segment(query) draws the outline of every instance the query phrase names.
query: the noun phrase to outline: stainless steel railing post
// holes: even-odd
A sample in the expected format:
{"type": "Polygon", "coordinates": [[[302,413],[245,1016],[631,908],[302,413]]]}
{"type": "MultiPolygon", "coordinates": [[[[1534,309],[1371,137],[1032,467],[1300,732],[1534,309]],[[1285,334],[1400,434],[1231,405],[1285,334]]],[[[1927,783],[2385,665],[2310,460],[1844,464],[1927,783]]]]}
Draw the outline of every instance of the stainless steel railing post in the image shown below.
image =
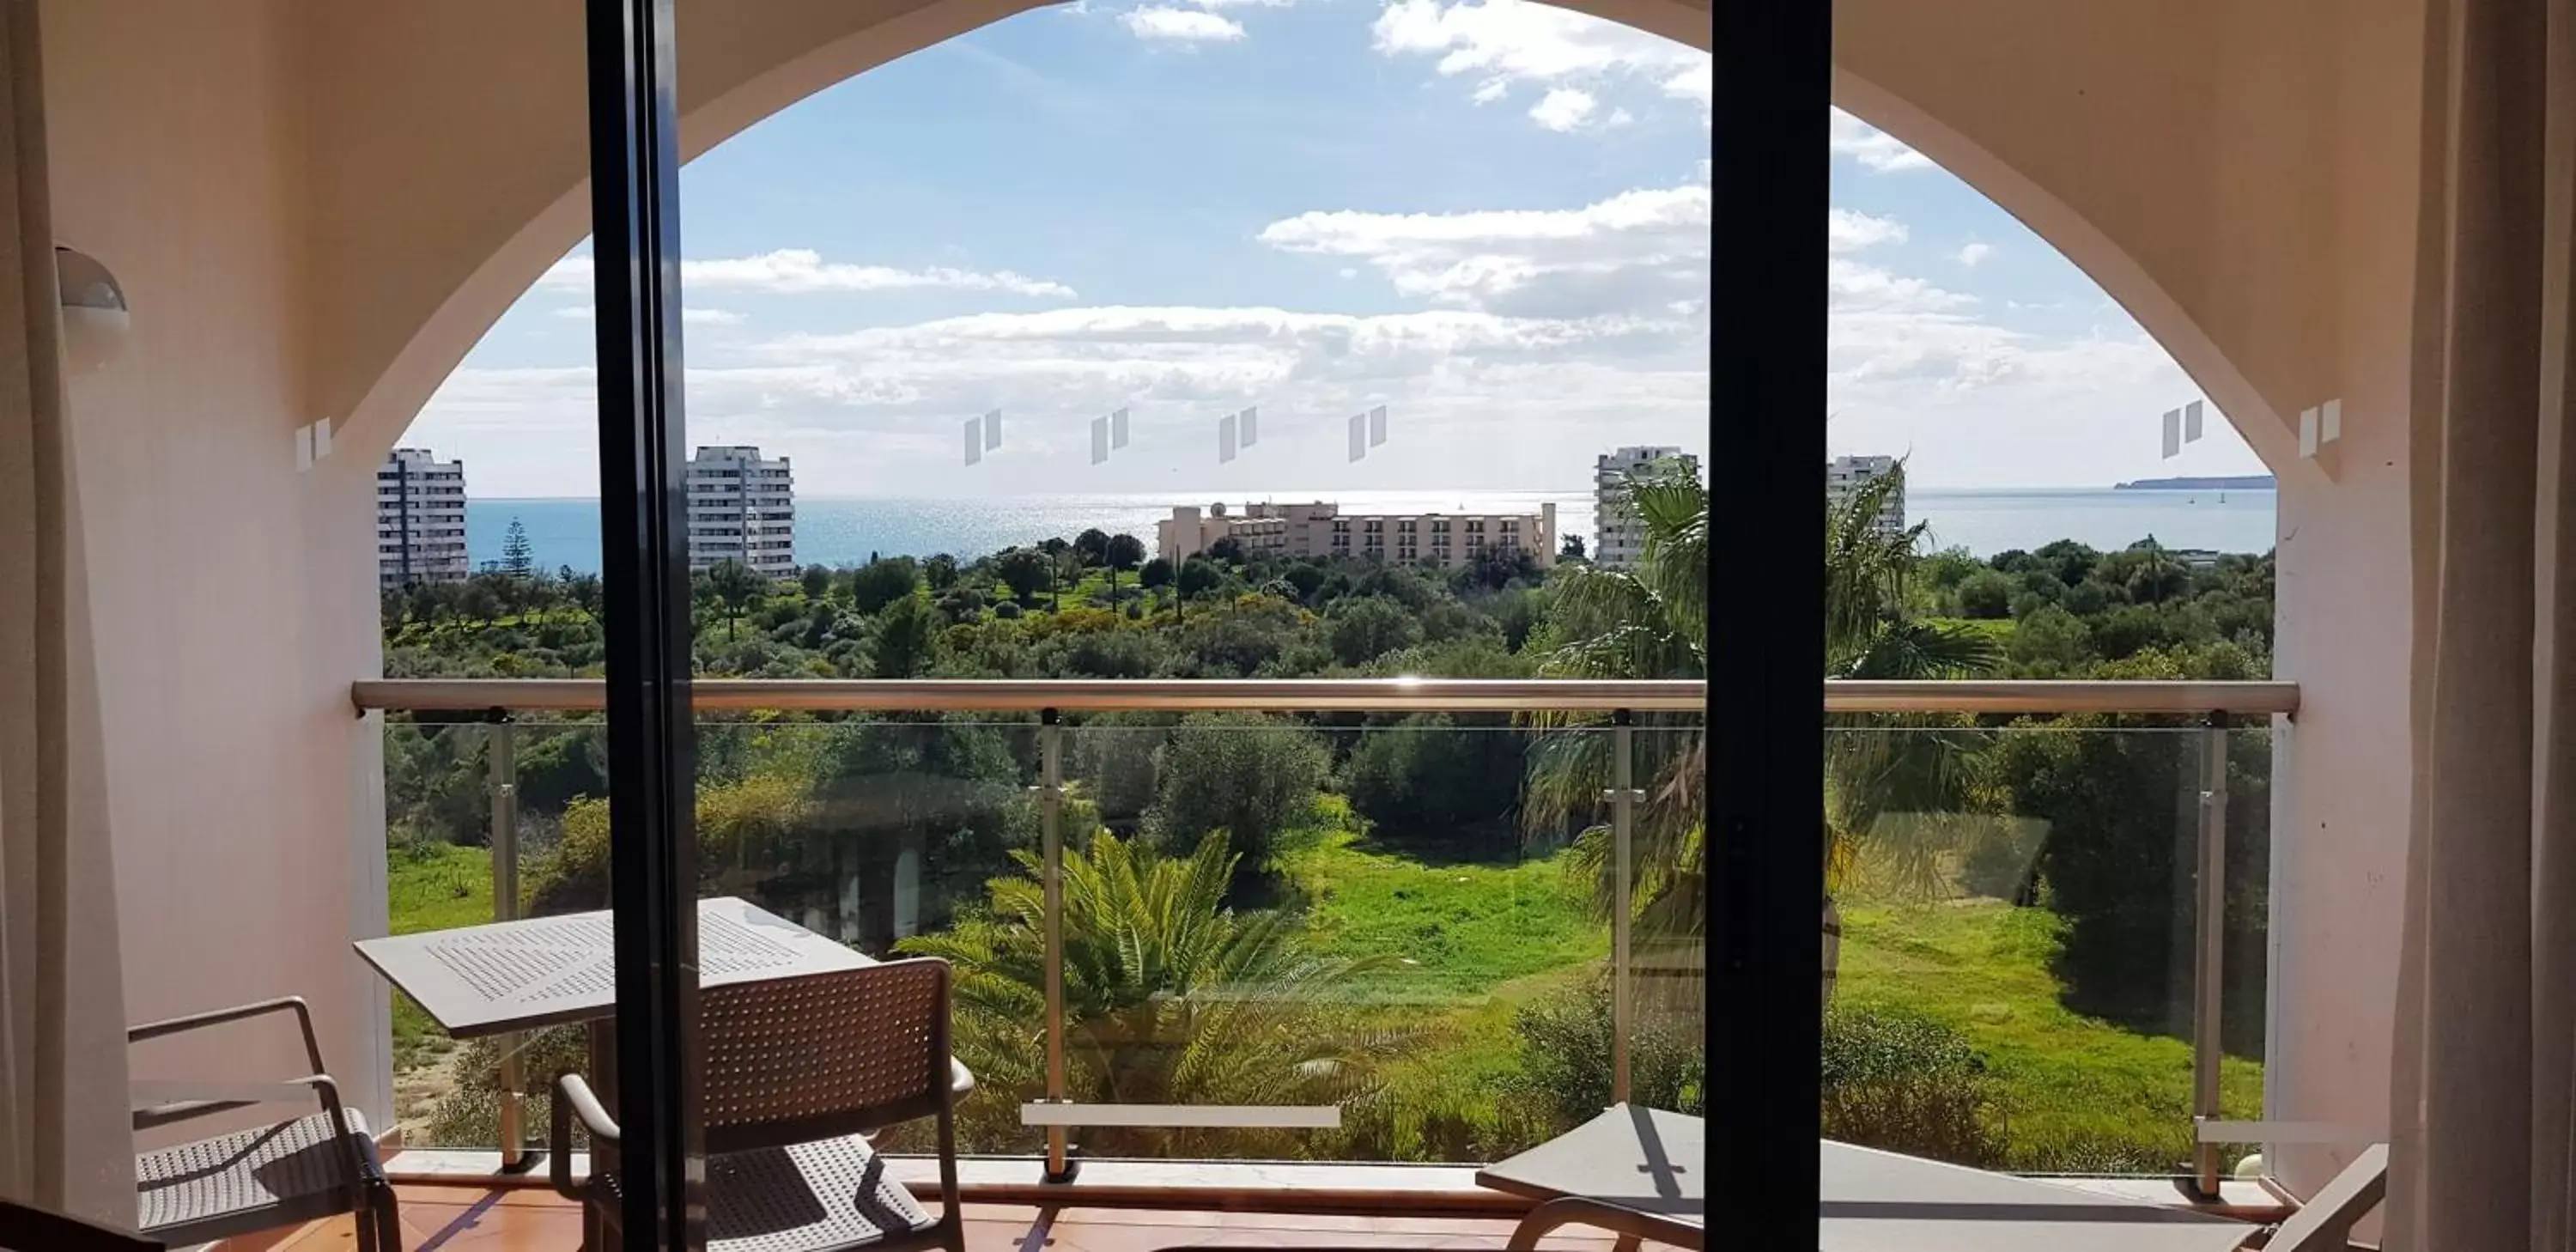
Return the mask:
{"type": "MultiPolygon", "coordinates": [[[[1063,977],[1062,797],[1061,726],[1058,712],[1051,708],[1041,710],[1040,737],[1042,780],[1037,790],[1041,813],[1046,1073],[1046,1099],[1054,1104],[1066,1102],[1065,1035],[1063,977]]],[[[1053,1124],[1047,1128],[1045,1179],[1051,1182],[1070,1182],[1076,1169],[1071,1160],[1068,1127],[1053,1124]]]]}
{"type": "Polygon", "coordinates": [[[1631,1091],[1631,1046],[1634,1027],[1631,923],[1633,911],[1633,834],[1635,802],[1643,796],[1633,785],[1633,712],[1621,708],[1613,713],[1612,748],[1612,788],[1603,795],[1612,808],[1612,1066],[1612,1093],[1615,1104],[1629,1103],[1631,1091]]]}
{"type": "MultiPolygon", "coordinates": [[[[487,759],[489,770],[490,815],[488,835],[493,881],[493,913],[496,923],[517,919],[518,873],[515,726],[506,713],[498,715],[488,728],[487,759]]],[[[504,1171],[518,1170],[524,1163],[525,1128],[524,1081],[520,1056],[525,1036],[514,1032],[499,1037],[500,1069],[499,1154],[504,1171]]]]}
{"type": "Polygon", "coordinates": [[[2224,1045],[2223,1010],[2228,784],[2228,719],[2224,713],[2210,713],[2199,735],[2199,830],[2195,904],[2197,913],[2193,973],[2193,1096],[2195,1181],[2202,1195],[2215,1198],[2220,1184],[2218,1143],[2201,1139],[2201,1127],[2221,1117],[2221,1067],[2224,1045]]]}

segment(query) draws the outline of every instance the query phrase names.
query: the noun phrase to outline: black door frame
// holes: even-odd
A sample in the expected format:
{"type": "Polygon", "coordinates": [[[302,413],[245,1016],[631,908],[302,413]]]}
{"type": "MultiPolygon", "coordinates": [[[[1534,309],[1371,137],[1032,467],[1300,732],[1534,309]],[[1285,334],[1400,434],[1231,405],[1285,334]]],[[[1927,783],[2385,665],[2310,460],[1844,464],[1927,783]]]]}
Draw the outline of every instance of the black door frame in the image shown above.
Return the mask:
{"type": "Polygon", "coordinates": [[[704,1247],[703,1155],[698,1074],[698,952],[693,818],[695,757],[686,507],[674,57],[674,0],[586,0],[588,106],[592,199],[611,843],[609,860],[618,1013],[615,1022],[623,1246],[632,1251],[704,1247]]]}
{"type": "Polygon", "coordinates": [[[1822,999],[1819,928],[1824,885],[1821,828],[1823,545],[1818,513],[1824,439],[1832,50],[1830,0],[1718,0],[1713,9],[1711,387],[1711,531],[1739,538],[1727,544],[1728,577],[1711,588],[1713,600],[1751,591],[1752,603],[1712,605],[1708,833],[1714,850],[1709,1075],[1725,1099],[1710,1103],[1727,1128],[1712,1139],[1712,1181],[1736,1194],[1761,1197],[1758,1208],[1812,1234],[1820,1165],[1799,1146],[1818,1136],[1822,999]]]}
{"type": "MultiPolygon", "coordinates": [[[[1734,1075],[1710,1165],[1725,1184],[1780,1215],[1813,1213],[1818,1163],[1795,1148],[1817,1132],[1821,1002],[1816,926],[1822,898],[1820,707],[1822,555],[1813,478],[1823,461],[1831,14],[1830,0],[1725,0],[1713,7],[1711,406],[1716,457],[1712,457],[1711,527],[1754,541],[1729,545],[1730,588],[1761,588],[1763,603],[1714,613],[1713,655],[1763,659],[1728,667],[1727,698],[1706,723],[1726,784],[1711,786],[1712,1074],[1734,1075]]],[[[630,1249],[703,1248],[704,1176],[698,1080],[693,731],[679,280],[674,0],[586,0],[611,814],[624,1245],[630,1249]]]]}

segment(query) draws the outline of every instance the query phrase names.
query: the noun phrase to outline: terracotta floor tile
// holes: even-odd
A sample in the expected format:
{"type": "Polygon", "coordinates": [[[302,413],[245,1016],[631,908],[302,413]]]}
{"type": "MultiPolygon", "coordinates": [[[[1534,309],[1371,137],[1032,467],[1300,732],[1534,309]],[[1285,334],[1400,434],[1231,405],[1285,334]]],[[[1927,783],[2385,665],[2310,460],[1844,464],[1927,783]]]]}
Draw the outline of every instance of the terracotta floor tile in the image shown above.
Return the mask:
{"type": "MultiPolygon", "coordinates": [[[[1325,1246],[1391,1252],[1501,1252],[1512,1226],[1508,1221],[1452,1218],[1346,1217],[1319,1215],[1092,1209],[1041,1210],[1033,1206],[968,1206],[965,1214],[969,1252],[1158,1252],[1178,1248],[1251,1249],[1325,1246]]],[[[577,1207],[542,1188],[496,1188],[468,1185],[406,1185],[400,1189],[406,1252],[576,1252],[581,1224],[577,1207]]],[[[352,1224],[344,1217],[258,1244],[269,1252],[341,1252],[355,1247],[352,1224]]],[[[1612,1240],[1560,1233],[1543,1242],[1543,1252],[1607,1252],[1612,1240]]]]}

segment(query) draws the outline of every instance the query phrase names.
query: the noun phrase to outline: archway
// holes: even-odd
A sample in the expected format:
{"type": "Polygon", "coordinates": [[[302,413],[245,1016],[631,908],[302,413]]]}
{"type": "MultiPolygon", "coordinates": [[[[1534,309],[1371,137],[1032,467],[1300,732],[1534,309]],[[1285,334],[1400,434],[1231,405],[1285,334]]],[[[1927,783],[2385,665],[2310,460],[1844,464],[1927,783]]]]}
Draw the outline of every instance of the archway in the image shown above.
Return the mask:
{"type": "MultiPolygon", "coordinates": [[[[2264,461],[2278,470],[2295,457],[2295,441],[2280,406],[2139,254],[2036,173],[2003,156],[2003,146],[1944,119],[1965,111],[1931,90],[1902,93],[1880,85],[1883,77],[1912,67],[1886,64],[1889,39],[1871,37],[1883,8],[1860,4],[1845,16],[1844,50],[1834,88],[1839,105],[1922,152],[2022,222],[2069,259],[2138,321],[2230,418],[2264,461]]],[[[418,315],[378,352],[381,364],[326,359],[318,386],[327,410],[341,414],[338,439],[364,457],[381,457],[480,336],[556,260],[587,234],[587,199],[578,147],[525,122],[578,120],[522,111],[519,130],[536,132],[465,154],[475,164],[533,160],[534,172],[509,181],[522,190],[516,210],[505,208],[435,261],[445,272],[417,284],[418,315]]],[[[766,24],[717,26],[697,6],[682,9],[682,44],[692,59],[683,80],[682,153],[689,159],[823,89],[890,61],[1041,5],[1025,0],[935,0],[900,12],[851,4],[785,4],[761,10],[766,24]]],[[[1706,50],[1709,10],[1692,0],[1562,0],[1562,6],[1706,50]]],[[[1935,55],[1918,46],[1907,49],[1913,60],[1935,55]]],[[[1974,31],[1962,29],[1960,46],[1974,46],[1974,31]]],[[[352,344],[350,356],[368,356],[368,344],[352,344]]]]}

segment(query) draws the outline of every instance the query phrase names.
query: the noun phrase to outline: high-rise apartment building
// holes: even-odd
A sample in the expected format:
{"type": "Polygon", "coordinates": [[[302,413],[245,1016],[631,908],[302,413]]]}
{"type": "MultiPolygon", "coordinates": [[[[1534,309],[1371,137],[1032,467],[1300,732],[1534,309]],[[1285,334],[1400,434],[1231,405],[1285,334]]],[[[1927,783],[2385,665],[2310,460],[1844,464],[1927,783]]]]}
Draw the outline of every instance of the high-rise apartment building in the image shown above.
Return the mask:
{"type": "Polygon", "coordinates": [[[1625,446],[1596,458],[1595,527],[1591,559],[1604,568],[1623,568],[1635,563],[1643,553],[1643,526],[1626,491],[1632,478],[1649,476],[1674,467],[1695,477],[1701,470],[1697,458],[1673,446],[1625,446]]]}
{"type": "MultiPolygon", "coordinates": [[[[1826,465],[1826,494],[1828,502],[1838,505],[1863,486],[1894,471],[1898,463],[1894,456],[1852,456],[1836,457],[1826,465]]],[[[1877,530],[1892,534],[1906,527],[1906,502],[1904,490],[1901,486],[1890,494],[1882,505],[1876,520],[1877,530]]]]}
{"type": "Polygon", "coordinates": [[[756,446],[700,446],[687,469],[688,541],[691,569],[704,569],[726,560],[736,560],[771,578],[783,578],[795,575],[793,483],[789,458],[764,459],[756,446]]]}
{"type": "Polygon", "coordinates": [[[461,461],[439,462],[428,448],[396,448],[379,469],[376,496],[380,586],[388,588],[465,580],[469,571],[466,538],[464,466],[461,461]]]}
{"type": "Polygon", "coordinates": [[[1343,514],[1335,503],[1315,502],[1295,504],[1254,503],[1233,514],[1221,502],[1203,510],[1193,505],[1175,508],[1171,517],[1157,522],[1157,554],[1174,562],[1206,551],[1229,537],[1250,553],[1302,557],[1348,556],[1459,569],[1490,551],[1522,551],[1542,568],[1554,565],[1557,553],[1555,504],[1543,503],[1535,514],[1343,514]]]}

